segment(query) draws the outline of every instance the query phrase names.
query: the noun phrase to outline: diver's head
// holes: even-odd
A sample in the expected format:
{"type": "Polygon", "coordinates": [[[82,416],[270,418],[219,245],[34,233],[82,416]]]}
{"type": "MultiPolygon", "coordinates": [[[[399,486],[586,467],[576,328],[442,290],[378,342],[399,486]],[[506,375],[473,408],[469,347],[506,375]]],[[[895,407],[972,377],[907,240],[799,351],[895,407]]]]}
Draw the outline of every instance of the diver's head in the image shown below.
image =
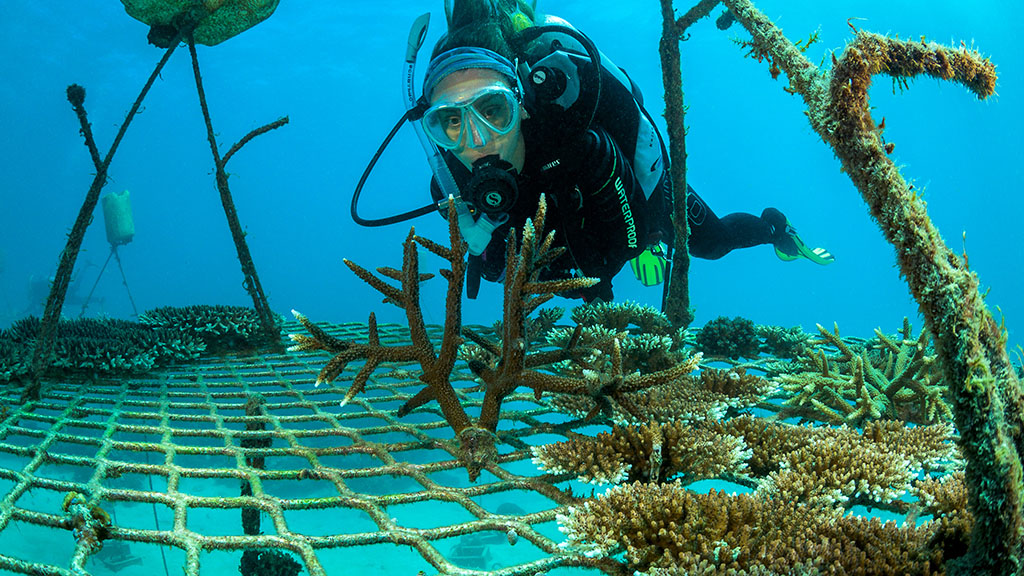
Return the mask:
{"type": "Polygon", "coordinates": [[[497,155],[518,170],[522,168],[525,157],[525,150],[520,123],[525,114],[523,107],[520,87],[513,64],[498,54],[485,49],[464,47],[444,52],[432,61],[426,75],[423,93],[430,106],[421,120],[426,133],[438,146],[451,152],[469,169],[482,157],[497,155]]]}

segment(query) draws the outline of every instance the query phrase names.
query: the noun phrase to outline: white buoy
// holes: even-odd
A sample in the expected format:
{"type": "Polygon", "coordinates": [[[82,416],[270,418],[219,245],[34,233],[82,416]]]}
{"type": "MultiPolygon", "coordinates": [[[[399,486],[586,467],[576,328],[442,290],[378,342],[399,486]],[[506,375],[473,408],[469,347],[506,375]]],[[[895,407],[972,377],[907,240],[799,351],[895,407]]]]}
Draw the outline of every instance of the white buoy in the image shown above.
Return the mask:
{"type": "Polygon", "coordinates": [[[119,193],[111,193],[104,196],[102,200],[107,239],[111,246],[117,246],[127,244],[134,238],[134,224],[131,211],[130,194],[127,189],[119,193]]]}

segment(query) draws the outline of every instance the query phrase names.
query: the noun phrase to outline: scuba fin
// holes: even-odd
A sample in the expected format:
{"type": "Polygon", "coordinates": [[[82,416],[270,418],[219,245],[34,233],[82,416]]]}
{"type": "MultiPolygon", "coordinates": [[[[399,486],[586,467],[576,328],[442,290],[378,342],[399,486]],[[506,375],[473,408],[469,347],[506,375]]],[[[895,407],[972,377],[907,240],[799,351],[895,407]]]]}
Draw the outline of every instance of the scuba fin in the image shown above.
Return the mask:
{"type": "Polygon", "coordinates": [[[820,265],[826,265],[832,263],[835,259],[833,255],[825,249],[820,247],[811,248],[805,244],[797,234],[796,230],[787,219],[785,228],[783,232],[783,237],[774,242],[774,247],[777,257],[784,261],[793,261],[802,257],[820,265]]]}
{"type": "Polygon", "coordinates": [[[669,261],[664,252],[660,244],[647,248],[638,256],[629,261],[630,267],[635,277],[645,286],[649,287],[661,284],[664,280],[669,261]]]}

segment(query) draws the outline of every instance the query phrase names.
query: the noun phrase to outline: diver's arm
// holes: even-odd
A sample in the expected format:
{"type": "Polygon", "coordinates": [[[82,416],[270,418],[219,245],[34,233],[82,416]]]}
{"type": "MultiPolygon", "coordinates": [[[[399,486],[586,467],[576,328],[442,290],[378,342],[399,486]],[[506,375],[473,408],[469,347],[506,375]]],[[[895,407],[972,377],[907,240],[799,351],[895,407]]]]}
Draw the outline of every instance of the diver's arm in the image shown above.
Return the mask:
{"type": "MultiPolygon", "coordinates": [[[[642,249],[646,236],[646,203],[642,192],[631,167],[618,146],[605,130],[598,128],[589,130],[585,136],[581,148],[581,160],[577,167],[577,186],[581,196],[581,210],[584,228],[599,226],[604,250],[623,254],[642,249]]],[[[625,262],[629,257],[622,257],[620,262],[625,262]]]]}

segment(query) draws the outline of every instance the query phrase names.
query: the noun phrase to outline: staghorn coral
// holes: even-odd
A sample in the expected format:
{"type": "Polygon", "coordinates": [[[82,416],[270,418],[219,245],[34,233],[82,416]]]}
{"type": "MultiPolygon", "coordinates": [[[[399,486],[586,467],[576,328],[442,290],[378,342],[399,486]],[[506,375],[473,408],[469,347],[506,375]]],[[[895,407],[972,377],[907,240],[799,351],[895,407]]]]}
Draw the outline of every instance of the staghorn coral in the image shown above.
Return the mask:
{"type": "Polygon", "coordinates": [[[752,451],[748,464],[753,477],[764,477],[779,470],[782,463],[789,459],[791,454],[815,443],[825,443],[846,446],[861,444],[875,452],[898,455],[912,470],[937,471],[945,470],[956,464],[958,459],[953,442],[955,438],[953,429],[948,425],[915,426],[911,427],[897,421],[868,423],[860,433],[844,425],[837,428],[802,426],[768,421],[748,414],[722,422],[711,422],[706,425],[717,431],[742,438],[752,451]]]}
{"type": "Polygon", "coordinates": [[[893,340],[876,330],[878,342],[875,347],[850,345],[841,338],[837,326],[832,333],[818,325],[821,338],[813,343],[834,348],[838,353],[826,353],[824,349],[809,352],[802,361],[812,370],[780,375],[777,379],[788,394],[778,417],[798,417],[838,424],[861,425],[868,421],[886,418],[922,424],[950,421],[952,414],[945,397],[945,385],[938,373],[934,355],[928,353],[928,334],[923,330],[916,339],[911,337],[911,326],[905,318],[902,336],[893,340]]]}
{"type": "MultiPolygon", "coordinates": [[[[729,407],[725,398],[701,389],[692,384],[693,380],[689,378],[683,378],[676,382],[653,387],[629,396],[629,400],[638,410],[643,418],[637,418],[613,404],[611,414],[606,418],[612,422],[622,425],[638,421],[642,422],[648,420],[662,422],[674,420],[689,422],[724,418],[729,407]]],[[[586,397],[558,394],[549,400],[549,404],[560,411],[581,418],[593,414],[597,405],[594,400],[586,397]]]]}
{"type": "Polygon", "coordinates": [[[759,347],[762,351],[779,358],[797,358],[804,354],[808,345],[809,335],[804,332],[802,328],[798,326],[789,328],[771,325],[755,325],[755,332],[763,341],[759,347]]]}
{"type": "MultiPolygon", "coordinates": [[[[593,349],[591,354],[569,361],[564,361],[554,366],[555,371],[561,374],[580,376],[584,369],[600,371],[608,369],[613,341],[618,340],[623,358],[624,371],[629,372],[639,372],[644,374],[667,369],[686,359],[686,355],[677,345],[677,341],[668,335],[648,334],[644,333],[634,334],[599,325],[594,325],[581,328],[578,346],[593,349]]],[[[558,347],[564,347],[573,335],[573,330],[565,328],[559,328],[549,331],[546,340],[547,344],[558,347]]]]}
{"type": "MultiPolygon", "coordinates": [[[[540,463],[554,470],[584,472],[584,479],[596,481],[602,476],[635,482],[610,488],[605,494],[572,507],[557,519],[568,539],[560,547],[595,559],[623,553],[627,570],[652,574],[817,574],[822,573],[941,574],[950,544],[963,543],[970,527],[962,513],[965,496],[955,474],[944,481],[919,482],[912,488],[930,513],[943,515],[916,528],[912,522],[899,525],[843,513],[855,504],[879,505],[892,504],[910,487],[916,465],[947,457],[952,450],[949,426],[897,429],[898,422],[876,426],[862,435],[849,428],[814,428],[767,422],[749,416],[707,426],[717,433],[716,440],[692,451],[706,451],[730,431],[763,442],[759,446],[747,439],[753,449],[742,453],[751,464],[750,473],[763,476],[755,493],[730,496],[718,491],[698,495],[683,488],[686,478],[673,483],[656,482],[672,476],[664,472],[673,461],[662,448],[660,460],[652,447],[680,442],[696,444],[680,425],[662,427],[657,434],[649,426],[599,435],[599,441],[573,441],[534,451],[540,463]]],[[[729,467],[743,466],[733,459],[729,467]]]]}
{"type": "Polygon", "coordinates": [[[534,448],[534,461],[543,469],[557,473],[571,472],[584,481],[601,484],[638,481],[665,482],[683,474],[684,483],[703,478],[747,478],[746,482],[783,499],[849,508],[856,504],[902,506],[894,502],[911,488],[910,482],[923,471],[939,469],[954,458],[951,427],[942,425],[908,428],[899,423],[869,425],[862,433],[847,427],[812,427],[766,422],[748,415],[722,422],[714,421],[691,424],[679,421],[619,427],[590,438],[577,437],[568,441],[534,448]]]}
{"type": "Polygon", "coordinates": [[[666,335],[646,334],[640,334],[623,339],[621,346],[624,359],[624,370],[631,372],[650,373],[667,369],[681,361],[685,358],[683,352],[674,349],[675,344],[672,338],[666,335]]]}
{"type": "Polygon", "coordinates": [[[747,463],[751,474],[755,477],[763,477],[779,469],[781,460],[785,455],[809,444],[815,435],[815,429],[807,426],[798,426],[773,422],[747,414],[724,421],[712,421],[706,424],[715,430],[741,438],[751,449],[751,455],[747,463]]]}
{"type": "Polygon", "coordinates": [[[697,349],[710,356],[719,356],[732,359],[744,358],[755,358],[759,355],[760,343],[753,321],[739,317],[731,319],[724,317],[719,317],[710,321],[698,332],[696,337],[697,349]]]}
{"type": "Polygon", "coordinates": [[[896,421],[880,421],[865,424],[861,433],[862,437],[875,443],[880,449],[902,454],[910,459],[912,466],[927,471],[945,471],[960,464],[961,457],[952,441],[957,437],[951,424],[939,424],[924,426],[908,426],[896,421]]]}
{"type": "Polygon", "coordinates": [[[933,542],[951,557],[961,557],[968,549],[971,532],[976,521],[968,506],[968,494],[963,469],[951,474],[936,478],[932,477],[917,481],[914,486],[913,490],[924,513],[933,515],[933,522],[937,524],[933,542]]]}
{"type": "Polygon", "coordinates": [[[852,499],[872,504],[892,502],[908,491],[914,475],[910,460],[899,454],[875,449],[870,443],[842,441],[841,436],[825,442],[814,442],[786,454],[778,471],[771,473],[761,485],[761,489],[783,500],[829,505],[846,504],[852,499]]]}
{"type": "Polygon", "coordinates": [[[939,516],[954,513],[967,512],[967,493],[963,469],[940,477],[931,477],[915,482],[913,490],[925,513],[939,516]]]}
{"type": "Polygon", "coordinates": [[[653,423],[639,426],[616,427],[595,437],[579,437],[563,442],[533,448],[534,461],[541,469],[555,473],[575,473],[582,481],[598,484],[640,481],[647,482],[664,482],[682,475],[687,483],[701,479],[743,473],[749,453],[741,439],[706,428],[688,426],[680,422],[671,422],[663,424],[653,423]]]}
{"type": "MultiPolygon", "coordinates": [[[[556,323],[565,315],[565,308],[555,306],[538,310],[536,316],[528,316],[526,319],[526,325],[525,332],[528,336],[530,344],[536,344],[545,342],[550,331],[554,330],[556,323]]],[[[492,327],[493,332],[499,334],[504,331],[503,320],[496,320],[492,327]]]]}
{"type": "Polygon", "coordinates": [[[341,340],[329,335],[303,315],[293,310],[295,316],[310,334],[289,334],[294,343],[290,351],[325,351],[334,355],[321,370],[316,381],[317,385],[334,381],[351,361],[365,360],[342,401],[342,406],[363,390],[371,374],[383,362],[417,361],[423,370],[420,380],[426,385],[401,408],[399,414],[404,414],[421,405],[436,399],[446,420],[460,439],[461,458],[466,466],[471,478],[476,478],[481,468],[494,459],[493,437],[472,424],[449,381],[450,376],[461,342],[461,299],[465,268],[466,246],[459,235],[456,217],[452,206],[448,219],[451,247],[444,247],[432,241],[415,235],[415,228],[411,229],[403,244],[403,269],[379,268],[378,273],[385,278],[400,281],[397,288],[346,258],[345,263],[356,275],[385,296],[385,301],[405,310],[412,342],[408,345],[388,346],[381,345],[375,315],[371,312],[368,323],[368,342],[364,344],[341,340]],[[451,267],[440,272],[448,282],[445,323],[440,348],[436,351],[427,333],[419,301],[419,284],[432,276],[420,274],[417,246],[421,246],[449,262],[451,267]]]}
{"type": "MultiPolygon", "coordinates": [[[[193,361],[203,354],[213,354],[258,348],[276,344],[278,337],[263,330],[261,319],[254,309],[244,307],[199,305],[182,308],[168,307],[159,308],[142,313],[139,323],[111,318],[62,320],[57,323],[52,359],[47,362],[48,375],[106,376],[144,373],[173,363],[193,361]]],[[[41,332],[41,321],[34,317],[27,317],[16,322],[10,329],[0,332],[0,381],[24,378],[30,374],[32,352],[41,332]]]]}
{"type": "Polygon", "coordinates": [[[25,377],[30,372],[32,361],[32,348],[16,341],[7,336],[6,330],[0,330],[0,382],[7,382],[25,377]]]}
{"type": "Polygon", "coordinates": [[[572,507],[557,519],[568,539],[559,546],[595,559],[623,552],[629,571],[668,574],[732,575],[741,574],[935,574],[943,556],[929,545],[935,530],[930,526],[918,528],[843,515],[839,509],[801,504],[760,494],[729,495],[716,489],[706,494],[694,494],[678,484],[649,484],[637,483],[610,488],[603,496],[572,507]]]}
{"type": "Polygon", "coordinates": [[[722,369],[706,368],[701,371],[699,387],[706,391],[726,397],[729,404],[734,407],[741,407],[756,404],[774,389],[774,385],[765,379],[755,375],[747,373],[745,368],[722,369]]]}
{"type": "Polygon", "coordinates": [[[459,440],[460,457],[473,481],[496,457],[496,434],[502,401],[519,386],[530,388],[539,399],[546,392],[590,396],[599,408],[610,412],[612,399],[633,409],[623,395],[676,379],[697,367],[699,355],[666,370],[646,375],[623,373],[620,348],[617,339],[612,348],[612,365],[610,371],[599,373],[587,371],[580,377],[554,375],[534,369],[581,355],[587,351],[578,348],[579,328],[564,349],[528,353],[526,318],[556,294],[592,285],[597,281],[586,277],[540,282],[539,277],[544,267],[565,251],[553,245],[553,232],[543,237],[547,201],[541,196],[534,219],[527,221],[518,239],[513,229],[507,240],[504,308],[500,346],[461,326],[461,294],[465,271],[465,243],[460,239],[454,207],[449,210],[450,249],[415,235],[414,229],[405,240],[402,270],[377,269],[382,276],[402,282],[397,288],[348,260],[344,261],[359,277],[386,296],[385,301],[405,309],[413,344],[402,346],[384,346],[379,343],[374,316],[370,316],[368,344],[341,341],[328,335],[301,314],[294,313],[311,335],[292,334],[293,350],[322,350],[335,354],[319,374],[317,383],[333,381],[351,360],[366,360],[345,396],[346,402],[362,391],[370,375],[381,362],[418,361],[424,370],[420,378],[426,385],[399,409],[399,417],[435,399],[459,440]],[[417,244],[451,262],[451,268],[441,272],[448,282],[445,325],[438,354],[427,334],[419,301],[419,283],[425,279],[419,272],[417,244]],[[460,332],[486,351],[470,362],[470,368],[483,382],[484,396],[479,418],[473,421],[465,411],[449,379],[462,340],[460,332]],[[492,365],[483,358],[501,358],[492,365]]]}

